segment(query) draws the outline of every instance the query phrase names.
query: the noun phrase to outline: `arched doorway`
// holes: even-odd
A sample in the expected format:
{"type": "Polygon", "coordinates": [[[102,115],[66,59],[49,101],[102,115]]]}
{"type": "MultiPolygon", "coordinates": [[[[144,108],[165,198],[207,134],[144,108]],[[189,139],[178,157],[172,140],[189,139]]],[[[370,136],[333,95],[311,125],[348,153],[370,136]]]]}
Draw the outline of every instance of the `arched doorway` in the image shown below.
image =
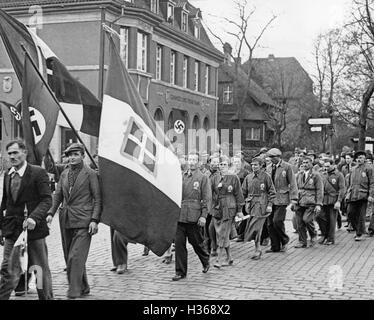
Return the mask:
{"type": "Polygon", "coordinates": [[[160,107],[156,109],[154,115],[154,119],[163,131],[165,130],[165,124],[164,115],[162,110],[160,107]]]}
{"type": "Polygon", "coordinates": [[[200,123],[199,116],[197,115],[195,115],[192,122],[192,129],[198,130],[200,127],[200,123]]]}
{"type": "Polygon", "coordinates": [[[204,130],[208,131],[209,129],[209,125],[210,125],[208,117],[205,117],[203,122],[203,126],[204,130]]]}

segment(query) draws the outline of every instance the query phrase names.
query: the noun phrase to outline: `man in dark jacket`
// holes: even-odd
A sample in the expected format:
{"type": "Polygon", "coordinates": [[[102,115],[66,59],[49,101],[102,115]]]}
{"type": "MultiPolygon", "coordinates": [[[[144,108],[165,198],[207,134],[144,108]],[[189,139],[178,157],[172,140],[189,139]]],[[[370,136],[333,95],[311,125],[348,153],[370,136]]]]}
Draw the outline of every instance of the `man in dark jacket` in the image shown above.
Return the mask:
{"type": "Polygon", "coordinates": [[[49,235],[49,231],[46,220],[47,213],[52,203],[51,191],[49,184],[49,179],[46,171],[40,167],[28,164],[26,160],[27,152],[24,142],[19,140],[9,142],[6,148],[12,168],[5,174],[4,179],[3,193],[0,216],[0,238],[5,238],[3,257],[1,268],[0,293],[0,300],[4,300],[9,299],[11,293],[15,288],[21,275],[17,272],[13,272],[9,267],[11,253],[15,243],[24,228],[28,228],[28,249],[29,267],[36,266],[35,270],[40,270],[40,273],[35,276],[41,280],[42,285],[37,287],[38,296],[40,300],[53,299],[52,284],[51,275],[48,263],[47,245],[45,239],[49,235]]]}
{"type": "Polygon", "coordinates": [[[366,155],[365,151],[359,151],[355,153],[355,159],[357,159],[357,165],[353,167],[351,173],[348,178],[346,199],[348,204],[347,212],[349,220],[356,232],[355,241],[362,241],[362,235],[366,233],[365,222],[366,211],[368,202],[374,202],[374,180],[373,169],[371,165],[366,164],[366,155]]]}
{"type": "Polygon", "coordinates": [[[343,174],[336,169],[333,164],[334,163],[332,159],[324,159],[324,172],[322,175],[324,186],[324,194],[322,210],[320,214],[315,218],[318,223],[322,234],[322,237],[318,244],[322,244],[331,245],[335,243],[335,236],[336,222],[339,209],[340,210],[342,201],[346,191],[345,184],[345,180],[343,174]]]}
{"type": "Polygon", "coordinates": [[[87,279],[85,264],[88,256],[92,235],[97,234],[101,213],[101,195],[97,173],[83,163],[85,153],[82,144],[74,143],[64,152],[69,158],[69,166],[61,175],[53,200],[53,205],[49,213],[48,221],[50,221],[62,202],[59,219],[61,225],[63,243],[65,247],[65,258],[67,266],[67,273],[69,284],[69,289],[67,293],[68,298],[75,298],[90,294],[90,290],[87,279]]]}
{"type": "Polygon", "coordinates": [[[313,157],[307,156],[303,158],[303,163],[305,170],[303,174],[298,175],[297,179],[297,183],[299,194],[298,204],[293,206],[294,211],[296,211],[296,215],[299,237],[299,242],[294,248],[307,248],[307,230],[310,236],[310,246],[314,246],[316,239],[316,233],[314,223],[315,216],[320,213],[323,201],[323,183],[322,178],[318,172],[313,169],[313,157]]]}
{"type": "Polygon", "coordinates": [[[210,266],[209,261],[209,254],[204,247],[202,234],[199,227],[205,227],[206,220],[211,203],[211,189],[209,179],[206,175],[202,174],[198,168],[199,155],[191,152],[188,156],[188,170],[183,174],[182,205],[176,235],[175,245],[176,265],[175,263],[176,274],[171,280],[176,281],[186,278],[187,272],[187,256],[186,239],[192,245],[203,266],[203,273],[207,272],[210,266]]]}

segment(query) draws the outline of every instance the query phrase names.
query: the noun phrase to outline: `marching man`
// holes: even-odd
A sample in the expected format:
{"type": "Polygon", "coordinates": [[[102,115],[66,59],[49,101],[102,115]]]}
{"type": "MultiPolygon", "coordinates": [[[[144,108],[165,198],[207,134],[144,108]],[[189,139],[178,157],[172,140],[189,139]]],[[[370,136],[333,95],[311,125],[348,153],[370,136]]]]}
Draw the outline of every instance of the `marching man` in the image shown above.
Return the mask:
{"type": "Polygon", "coordinates": [[[323,200],[323,183],[321,175],[316,171],[313,170],[313,158],[310,156],[304,156],[302,163],[304,166],[305,170],[303,174],[298,175],[297,179],[297,183],[299,194],[298,204],[292,206],[294,211],[296,211],[296,215],[299,237],[299,242],[294,248],[307,248],[307,230],[310,236],[310,246],[314,246],[316,239],[316,233],[314,223],[315,216],[319,214],[321,211],[323,200]]]}

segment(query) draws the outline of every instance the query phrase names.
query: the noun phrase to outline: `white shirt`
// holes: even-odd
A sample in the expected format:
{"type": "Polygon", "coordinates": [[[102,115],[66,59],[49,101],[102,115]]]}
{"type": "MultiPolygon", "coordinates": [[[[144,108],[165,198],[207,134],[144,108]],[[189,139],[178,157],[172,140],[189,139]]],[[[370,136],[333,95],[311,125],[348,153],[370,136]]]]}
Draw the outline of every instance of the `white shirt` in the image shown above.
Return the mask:
{"type": "Polygon", "coordinates": [[[8,174],[11,176],[12,175],[14,175],[12,174],[16,172],[21,176],[19,177],[23,177],[23,176],[27,167],[27,161],[25,161],[21,168],[17,170],[13,167],[10,169],[8,174]]]}

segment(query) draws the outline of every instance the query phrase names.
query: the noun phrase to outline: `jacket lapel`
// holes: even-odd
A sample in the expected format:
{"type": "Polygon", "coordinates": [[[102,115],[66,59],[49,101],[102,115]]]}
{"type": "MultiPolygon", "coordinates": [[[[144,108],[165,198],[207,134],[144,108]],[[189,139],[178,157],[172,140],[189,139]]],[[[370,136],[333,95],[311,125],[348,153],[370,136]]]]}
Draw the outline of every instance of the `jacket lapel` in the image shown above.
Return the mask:
{"type": "Polygon", "coordinates": [[[310,173],[309,173],[307,178],[304,184],[303,183],[303,188],[306,186],[309,181],[313,176],[313,172],[311,170],[310,173]]]}
{"type": "Polygon", "coordinates": [[[4,178],[5,180],[6,196],[7,194],[8,199],[12,201],[13,203],[13,201],[10,191],[10,183],[11,179],[10,178],[9,173],[7,173],[4,178]]]}
{"type": "Polygon", "coordinates": [[[67,201],[71,201],[74,196],[77,192],[82,184],[84,183],[88,176],[87,168],[84,166],[83,167],[79,173],[71,191],[69,196],[69,200],[67,201]]]}
{"type": "Polygon", "coordinates": [[[27,163],[27,166],[23,176],[21,180],[21,184],[17,194],[16,201],[14,202],[17,202],[25,188],[26,184],[30,181],[31,173],[31,168],[27,163]]]}

